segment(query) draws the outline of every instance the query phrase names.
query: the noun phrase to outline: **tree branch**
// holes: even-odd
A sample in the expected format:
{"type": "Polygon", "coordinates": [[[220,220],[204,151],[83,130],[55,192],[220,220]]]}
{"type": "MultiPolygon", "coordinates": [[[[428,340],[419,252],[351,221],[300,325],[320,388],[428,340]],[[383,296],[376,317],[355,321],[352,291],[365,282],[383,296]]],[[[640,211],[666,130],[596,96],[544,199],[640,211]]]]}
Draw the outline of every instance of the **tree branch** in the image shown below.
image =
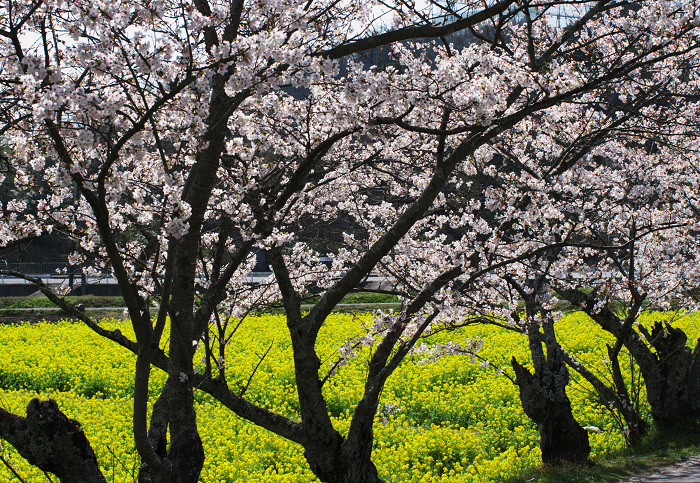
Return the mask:
{"type": "Polygon", "coordinates": [[[0,437],[8,442],[31,464],[46,472],[54,473],[64,483],[106,483],[95,454],[79,423],[66,417],[60,410],[54,400],[42,401],[34,398],[28,404],[26,417],[17,416],[0,407],[0,437]]]}

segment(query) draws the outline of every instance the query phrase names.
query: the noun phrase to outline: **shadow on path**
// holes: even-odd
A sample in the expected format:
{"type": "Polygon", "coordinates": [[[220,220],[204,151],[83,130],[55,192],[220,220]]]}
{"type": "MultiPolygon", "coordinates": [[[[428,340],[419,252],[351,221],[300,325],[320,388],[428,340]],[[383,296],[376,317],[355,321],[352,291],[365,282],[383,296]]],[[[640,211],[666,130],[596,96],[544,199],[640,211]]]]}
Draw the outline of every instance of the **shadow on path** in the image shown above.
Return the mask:
{"type": "Polygon", "coordinates": [[[700,455],[696,455],[674,465],[654,470],[628,477],[619,481],[619,483],[640,483],[644,482],[657,483],[700,483],[700,455]]]}

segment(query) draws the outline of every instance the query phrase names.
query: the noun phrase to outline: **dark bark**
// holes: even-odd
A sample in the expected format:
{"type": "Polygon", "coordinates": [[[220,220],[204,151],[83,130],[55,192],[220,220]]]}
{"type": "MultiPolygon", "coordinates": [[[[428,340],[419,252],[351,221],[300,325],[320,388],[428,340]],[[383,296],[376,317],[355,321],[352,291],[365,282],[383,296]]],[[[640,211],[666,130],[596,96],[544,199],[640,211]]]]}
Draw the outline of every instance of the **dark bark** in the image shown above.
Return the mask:
{"type": "Polygon", "coordinates": [[[521,402],[525,412],[537,425],[540,436],[540,445],[543,463],[547,465],[559,465],[569,463],[581,463],[586,461],[590,452],[590,447],[587,433],[573,417],[570,402],[564,390],[568,379],[568,372],[565,366],[561,361],[556,364],[545,374],[536,371],[534,375],[524,367],[513,357],[511,363],[516,375],[516,383],[519,388],[521,402]]]}
{"type": "Polygon", "coordinates": [[[359,40],[336,47],[321,53],[324,57],[336,59],[383,46],[409,40],[423,38],[439,38],[471,27],[483,21],[503,13],[515,3],[511,0],[503,0],[495,4],[464,18],[439,27],[431,25],[415,26],[391,31],[359,40]]]}
{"type": "Polygon", "coordinates": [[[205,456],[201,439],[198,432],[194,407],[193,387],[186,381],[181,383],[178,381],[175,385],[173,393],[168,401],[168,413],[171,441],[168,453],[168,460],[172,463],[169,483],[197,483],[205,460],[205,456]]]}
{"type": "Polygon", "coordinates": [[[644,339],[635,330],[623,331],[623,322],[608,306],[597,310],[594,296],[575,290],[558,292],[570,302],[580,307],[602,328],[617,338],[622,337],[623,344],[638,364],[647,390],[647,399],[650,405],[653,420],[658,424],[665,426],[673,426],[687,423],[700,417],[700,366],[698,355],[700,348],[700,340],[694,350],[686,346],[687,337],[682,330],[672,327],[669,323],[656,322],[650,333],[640,326],[644,339]]]}
{"type": "Polygon", "coordinates": [[[79,423],[62,414],[54,400],[43,401],[33,398],[28,405],[26,418],[12,414],[0,408],[0,437],[8,442],[31,464],[46,472],[56,475],[62,483],[106,483],[93,450],[79,423]]]}
{"type": "Polygon", "coordinates": [[[560,465],[570,463],[581,463],[587,460],[590,450],[587,432],[580,426],[573,416],[570,401],[566,393],[569,376],[568,369],[564,361],[563,352],[554,335],[553,320],[546,316],[543,324],[544,338],[547,354],[542,347],[543,338],[536,323],[530,323],[528,332],[529,344],[535,370],[532,374],[513,357],[511,364],[514,369],[522,406],[525,412],[537,425],[540,436],[540,445],[543,463],[547,465],[560,465]]]}
{"type": "MultiPolygon", "coordinates": [[[[170,440],[166,461],[169,467],[166,481],[170,483],[197,483],[205,458],[201,439],[198,431],[191,378],[194,374],[192,361],[195,351],[192,342],[200,339],[208,321],[195,317],[195,287],[196,265],[205,213],[216,179],[216,174],[224,147],[224,140],[227,132],[226,121],[237,104],[243,101],[245,94],[232,98],[226,95],[222,75],[216,75],[212,80],[212,96],[209,107],[208,128],[203,138],[207,143],[207,147],[197,153],[195,164],[191,167],[181,197],[190,205],[189,230],[175,242],[174,249],[168,252],[168,265],[173,267],[171,307],[171,335],[169,349],[168,379],[164,396],[170,440]]],[[[148,456],[140,451],[142,457],[148,456]]]]}
{"type": "Polygon", "coordinates": [[[650,333],[643,329],[641,330],[655,352],[655,367],[651,370],[639,364],[643,374],[650,373],[657,377],[645,378],[648,398],[651,408],[652,416],[657,423],[666,426],[672,426],[692,421],[700,417],[700,370],[698,362],[700,340],[693,351],[687,345],[687,336],[682,330],[671,326],[668,322],[656,321],[650,333]]]}
{"type": "MultiPolygon", "coordinates": [[[[166,459],[167,454],[167,420],[166,405],[167,401],[164,396],[166,393],[162,392],[153,407],[147,441],[153,449],[158,458],[166,459]]],[[[155,470],[142,461],[139,471],[138,478],[138,483],[157,483],[158,477],[155,470]]]]}
{"type": "Polygon", "coordinates": [[[292,342],[296,381],[302,424],[304,455],[313,473],[324,483],[378,483],[382,482],[371,459],[373,437],[371,425],[376,410],[376,406],[361,418],[369,418],[369,430],[346,439],[333,427],[322,391],[322,384],[319,378],[320,361],[315,350],[317,330],[310,321],[302,318],[299,296],[294,289],[280,250],[276,247],[269,250],[271,266],[277,275],[284,302],[288,326],[292,342]]]}
{"type": "Polygon", "coordinates": [[[340,435],[336,433],[337,437],[332,446],[326,446],[316,443],[307,445],[304,452],[306,459],[315,475],[325,483],[380,483],[384,481],[378,475],[377,469],[371,459],[371,446],[369,452],[360,450],[347,448],[340,435]]]}
{"type": "MultiPolygon", "coordinates": [[[[376,411],[376,399],[371,398],[375,404],[367,404],[369,398],[365,397],[357,407],[347,439],[343,438],[336,430],[314,420],[314,415],[306,418],[304,426],[309,429],[309,437],[304,445],[306,459],[315,475],[322,481],[328,483],[383,483],[372,460],[373,432],[372,425],[376,411]],[[324,428],[319,431],[319,427],[324,428]]],[[[327,419],[327,411],[323,401],[323,408],[326,412],[322,419],[327,419]]],[[[317,386],[321,389],[317,377],[317,386]]]]}
{"type": "MultiPolygon", "coordinates": [[[[314,338],[302,333],[292,330],[292,342],[294,349],[295,371],[301,411],[303,431],[307,434],[304,444],[304,454],[311,469],[320,480],[326,483],[377,483],[382,481],[378,476],[376,468],[371,460],[373,436],[371,431],[362,438],[353,438],[347,441],[333,428],[322,392],[318,374],[320,362],[314,350],[314,338]]],[[[368,417],[373,419],[374,411],[368,417]]]]}
{"type": "MultiPolygon", "coordinates": [[[[321,405],[315,411],[308,408],[303,412],[307,417],[302,417],[304,430],[308,433],[304,446],[304,454],[310,468],[319,479],[326,483],[381,483],[382,481],[371,458],[373,438],[373,433],[371,429],[360,437],[345,439],[329,424],[325,402],[317,398],[313,398],[321,405]],[[323,410],[325,415],[319,413],[323,410]]],[[[315,385],[320,388],[316,377],[315,385]]],[[[368,416],[373,419],[374,411],[368,416]]]]}
{"type": "Polygon", "coordinates": [[[199,481],[199,476],[204,464],[205,457],[203,448],[196,424],[196,416],[193,406],[193,395],[191,386],[178,380],[174,382],[169,378],[153,409],[147,441],[155,453],[154,457],[159,465],[155,467],[148,466],[143,457],[138,477],[138,483],[195,483],[199,481]],[[171,438],[168,446],[168,430],[171,438]]]}
{"type": "Polygon", "coordinates": [[[316,432],[317,439],[308,441],[304,448],[305,457],[315,475],[325,483],[380,483],[384,481],[379,476],[376,468],[371,459],[373,436],[372,431],[360,441],[354,439],[346,440],[334,430],[321,437],[320,432],[316,432]]]}
{"type": "Polygon", "coordinates": [[[569,376],[564,353],[556,337],[554,326],[554,320],[548,310],[544,309],[538,298],[547,291],[546,276],[548,265],[543,274],[536,275],[534,290],[530,292],[508,275],[505,279],[525,301],[527,322],[526,329],[534,369],[533,373],[518,363],[515,357],[510,361],[515,373],[515,382],[518,386],[522,407],[527,416],[537,424],[539,434],[542,460],[545,465],[561,465],[571,463],[582,463],[587,461],[590,450],[588,434],[573,417],[571,404],[566,392],[569,376]]]}

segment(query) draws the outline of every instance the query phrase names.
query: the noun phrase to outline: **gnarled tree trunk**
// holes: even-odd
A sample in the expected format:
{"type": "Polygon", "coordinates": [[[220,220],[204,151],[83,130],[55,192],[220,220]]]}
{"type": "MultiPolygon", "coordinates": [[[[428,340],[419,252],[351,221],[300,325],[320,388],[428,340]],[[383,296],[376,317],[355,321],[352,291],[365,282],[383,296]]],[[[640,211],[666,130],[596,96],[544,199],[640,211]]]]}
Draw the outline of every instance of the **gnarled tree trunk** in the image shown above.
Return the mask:
{"type": "Polygon", "coordinates": [[[633,330],[623,332],[623,321],[608,307],[598,308],[596,298],[577,290],[558,292],[572,303],[580,307],[603,329],[617,338],[622,338],[624,345],[638,364],[647,389],[647,399],[651,408],[652,417],[656,423],[665,426],[684,424],[700,417],[700,339],[693,350],[686,345],[687,337],[683,331],[672,327],[669,323],[656,322],[650,333],[643,327],[639,326],[643,337],[633,330]]]}
{"type": "Polygon", "coordinates": [[[571,405],[564,389],[568,381],[568,371],[562,361],[549,361],[548,370],[531,373],[513,357],[511,362],[516,375],[516,382],[519,388],[521,402],[525,412],[537,425],[540,436],[540,445],[543,463],[549,465],[559,465],[567,463],[580,463],[586,461],[590,452],[587,432],[581,427],[572,415],[571,405]]]}
{"type": "Polygon", "coordinates": [[[57,403],[53,400],[43,401],[33,398],[28,405],[26,417],[15,415],[0,408],[0,437],[8,442],[31,464],[46,472],[56,475],[62,483],[106,483],[93,450],[79,423],[70,419],[59,410],[57,403]]]}
{"type": "Polygon", "coordinates": [[[700,417],[700,363],[698,355],[700,350],[700,339],[693,350],[687,346],[687,336],[681,329],[675,328],[666,322],[656,321],[650,333],[642,327],[641,332],[655,351],[655,359],[645,358],[639,363],[647,388],[647,397],[651,407],[652,416],[657,423],[667,426],[672,426],[694,420],[700,417]]]}
{"type": "Polygon", "coordinates": [[[505,278],[525,301],[527,322],[526,329],[534,370],[533,374],[513,357],[511,363],[516,376],[515,381],[518,386],[522,407],[525,412],[537,425],[540,436],[540,445],[543,463],[547,465],[560,465],[568,463],[581,463],[587,461],[590,451],[588,434],[573,417],[571,404],[565,390],[570,378],[564,354],[556,338],[553,319],[550,313],[538,303],[538,296],[545,292],[545,278],[539,274],[535,279],[535,288],[531,293],[510,277],[505,278]],[[543,343],[546,348],[545,354],[543,343]]]}

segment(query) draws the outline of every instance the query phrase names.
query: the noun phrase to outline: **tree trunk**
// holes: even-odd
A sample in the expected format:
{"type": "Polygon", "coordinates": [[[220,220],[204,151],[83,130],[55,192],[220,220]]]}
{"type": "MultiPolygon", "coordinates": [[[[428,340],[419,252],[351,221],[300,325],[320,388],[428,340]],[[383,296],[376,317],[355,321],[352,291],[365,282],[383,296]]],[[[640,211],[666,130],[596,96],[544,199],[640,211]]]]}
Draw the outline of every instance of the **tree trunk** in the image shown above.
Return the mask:
{"type": "Polygon", "coordinates": [[[332,483],[383,483],[383,481],[378,475],[377,469],[371,460],[353,460],[351,461],[347,461],[342,476],[339,478],[332,480],[332,483]]]}
{"type": "Polygon", "coordinates": [[[644,327],[639,326],[644,339],[635,331],[631,330],[622,335],[623,322],[609,307],[597,308],[597,300],[577,289],[558,292],[571,303],[582,308],[599,326],[617,338],[622,336],[624,345],[638,364],[644,380],[647,391],[647,400],[650,404],[652,417],[656,423],[665,426],[673,426],[686,423],[700,417],[700,339],[693,350],[686,346],[687,337],[682,330],[674,328],[667,323],[656,322],[650,334],[644,327]]]}
{"type": "Polygon", "coordinates": [[[515,288],[525,301],[527,322],[526,329],[534,370],[534,374],[518,363],[515,357],[510,361],[516,376],[515,381],[518,386],[522,406],[525,412],[537,425],[540,436],[540,444],[542,460],[545,465],[560,465],[570,463],[581,463],[586,461],[590,452],[588,434],[578,423],[573,416],[570,401],[565,391],[569,380],[569,374],[562,348],[556,338],[553,319],[549,311],[543,308],[538,299],[546,290],[545,278],[539,274],[535,279],[534,291],[530,292],[509,277],[505,279],[515,288]]]}
{"type": "Polygon", "coordinates": [[[666,426],[673,426],[697,419],[700,415],[700,364],[698,360],[699,342],[694,351],[687,347],[687,337],[683,331],[672,327],[670,324],[656,321],[650,334],[642,328],[643,334],[656,352],[655,367],[651,368],[643,366],[644,362],[639,363],[643,374],[648,373],[657,377],[645,377],[648,398],[651,408],[652,416],[657,423],[666,426]]]}
{"type": "Polygon", "coordinates": [[[205,460],[205,456],[201,439],[198,432],[192,386],[186,383],[181,383],[175,389],[176,395],[170,399],[168,412],[171,441],[168,453],[168,460],[172,463],[169,483],[197,483],[205,460]]]}
{"type": "Polygon", "coordinates": [[[164,388],[163,392],[154,406],[148,438],[157,455],[163,458],[169,468],[164,472],[158,473],[143,462],[139,470],[138,483],[197,483],[205,460],[205,456],[196,423],[196,416],[193,406],[192,388],[184,382],[176,381],[169,379],[164,388]],[[171,441],[168,447],[168,429],[171,441]]]}
{"type": "Polygon", "coordinates": [[[59,409],[57,403],[53,400],[43,401],[33,398],[28,405],[26,418],[21,417],[0,409],[0,436],[15,447],[20,454],[31,464],[46,472],[56,475],[62,483],[106,483],[92,448],[79,423],[66,417],[59,409]]]}
{"type": "MultiPolygon", "coordinates": [[[[551,382],[558,377],[548,380],[540,374],[532,374],[513,357],[511,363],[515,371],[517,384],[519,388],[521,402],[525,412],[537,425],[540,436],[540,445],[543,463],[547,465],[559,465],[569,463],[581,463],[586,461],[590,452],[587,432],[583,429],[573,417],[569,399],[561,389],[551,387],[551,382]]],[[[561,380],[562,388],[566,385],[565,380],[561,380]]]]}
{"type": "MultiPolygon", "coordinates": [[[[330,418],[319,378],[320,361],[315,351],[315,333],[304,331],[302,321],[288,314],[288,324],[292,341],[295,370],[303,431],[306,435],[304,445],[306,459],[313,473],[324,483],[381,483],[376,468],[371,459],[373,435],[371,425],[363,425],[368,429],[347,440],[334,428],[330,418]]],[[[368,417],[371,424],[375,411],[366,411],[367,415],[359,416],[366,422],[368,417]]],[[[274,264],[278,257],[272,256],[274,264]]]]}
{"type": "Polygon", "coordinates": [[[348,448],[347,441],[343,441],[340,435],[336,433],[339,439],[333,447],[311,444],[305,446],[305,457],[315,475],[325,483],[384,483],[378,475],[377,469],[371,460],[371,446],[369,451],[359,451],[355,448],[348,448]]]}
{"type": "MultiPolygon", "coordinates": [[[[168,426],[167,419],[167,385],[166,385],[154,405],[152,411],[148,436],[148,442],[154,450],[156,455],[164,459],[167,457],[167,432],[168,426]]],[[[142,461],[138,475],[138,483],[158,483],[158,475],[146,463],[142,461]]]]}

